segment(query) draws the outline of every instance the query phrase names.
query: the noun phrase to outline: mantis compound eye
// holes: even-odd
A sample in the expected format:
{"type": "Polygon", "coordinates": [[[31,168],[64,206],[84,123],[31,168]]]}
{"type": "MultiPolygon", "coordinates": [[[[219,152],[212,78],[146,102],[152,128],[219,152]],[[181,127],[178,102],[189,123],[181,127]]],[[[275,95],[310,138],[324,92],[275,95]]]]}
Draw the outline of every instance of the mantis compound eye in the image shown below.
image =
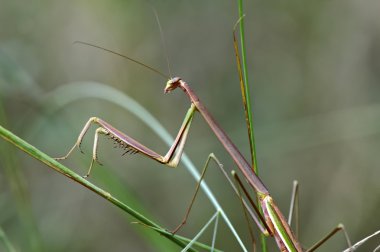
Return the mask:
{"type": "Polygon", "coordinates": [[[180,84],[181,78],[177,77],[176,77],[169,79],[164,90],[164,93],[168,93],[177,88],[180,84]]]}

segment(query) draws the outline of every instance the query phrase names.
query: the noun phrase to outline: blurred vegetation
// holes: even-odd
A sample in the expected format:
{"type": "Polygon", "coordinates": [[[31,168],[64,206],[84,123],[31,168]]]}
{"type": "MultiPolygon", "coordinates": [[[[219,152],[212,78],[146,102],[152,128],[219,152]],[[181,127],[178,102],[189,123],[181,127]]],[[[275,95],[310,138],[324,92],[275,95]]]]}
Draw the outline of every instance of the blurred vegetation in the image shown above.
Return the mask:
{"type": "MultiPolygon", "coordinates": [[[[300,204],[301,240],[306,248],[340,222],[345,224],[352,241],[356,241],[380,228],[379,206],[380,174],[378,154],[380,147],[380,21],[378,14],[380,3],[376,1],[307,1],[255,1],[246,3],[246,42],[252,92],[258,162],[261,176],[282,210],[286,213],[293,179],[299,180],[301,187],[300,204]]],[[[91,42],[123,53],[168,73],[158,27],[149,4],[143,1],[20,1],[0,0],[0,124],[52,156],[61,156],[71,147],[88,118],[96,114],[158,152],[165,153],[168,148],[152,132],[132,115],[113,104],[90,98],[52,109],[45,97],[58,88],[79,81],[92,81],[106,84],[128,94],[142,104],[164,124],[174,136],[190,103],[180,91],[164,97],[163,90],[165,80],[147,70],[113,55],[88,47],[72,44],[77,40],[91,42]]],[[[0,145],[0,226],[17,251],[106,251],[155,251],[155,247],[140,234],[142,227],[130,224],[124,213],[88,191],[47,169],[43,165],[1,140],[0,145]]],[[[237,4],[232,1],[162,1],[153,3],[161,19],[172,73],[181,77],[188,82],[238,146],[248,155],[249,150],[232,42],[232,28],[237,19],[237,4]]],[[[195,182],[181,166],[175,170],[166,168],[141,156],[125,156],[104,138],[100,142],[99,159],[105,166],[96,166],[90,180],[121,197],[127,190],[156,222],[171,230],[180,222],[194,190],[195,182]]],[[[200,168],[210,152],[214,152],[228,168],[234,166],[201,117],[196,115],[185,150],[200,168]]],[[[250,242],[240,204],[217,169],[210,170],[206,178],[246,242],[250,242]]],[[[215,211],[203,195],[199,195],[188,223],[180,234],[192,238],[215,211]]],[[[77,152],[64,163],[81,174],[85,173],[91,159],[92,133],[84,141],[85,156],[77,152]]],[[[216,245],[228,251],[236,251],[239,245],[221,222],[216,245]]],[[[337,235],[319,251],[339,251],[346,247],[342,235],[337,235]]],[[[367,251],[380,242],[374,238],[362,251],[367,251]]]]}

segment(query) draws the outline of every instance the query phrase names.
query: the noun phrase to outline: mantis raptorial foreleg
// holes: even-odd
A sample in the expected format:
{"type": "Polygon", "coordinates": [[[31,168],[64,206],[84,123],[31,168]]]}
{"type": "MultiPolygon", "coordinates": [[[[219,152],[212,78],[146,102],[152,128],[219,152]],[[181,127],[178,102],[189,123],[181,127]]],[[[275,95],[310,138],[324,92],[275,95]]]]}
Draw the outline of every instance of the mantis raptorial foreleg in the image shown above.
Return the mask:
{"type": "Polygon", "coordinates": [[[87,173],[84,177],[88,177],[95,161],[99,163],[97,155],[98,140],[100,133],[108,136],[126,150],[126,153],[140,153],[163,164],[172,167],[177,167],[181,157],[193,116],[197,108],[192,104],[187,113],[180,129],[174,142],[168,151],[165,156],[158,154],[140,143],[134,139],[126,135],[105,121],[97,117],[91,117],[87,122],[80,133],[76,142],[66,155],[55,159],[60,160],[66,159],[73,151],[77,146],[83,154],[81,147],[82,141],[86,133],[92,124],[96,124],[100,126],[96,131],[94,139],[92,160],[87,173]]]}

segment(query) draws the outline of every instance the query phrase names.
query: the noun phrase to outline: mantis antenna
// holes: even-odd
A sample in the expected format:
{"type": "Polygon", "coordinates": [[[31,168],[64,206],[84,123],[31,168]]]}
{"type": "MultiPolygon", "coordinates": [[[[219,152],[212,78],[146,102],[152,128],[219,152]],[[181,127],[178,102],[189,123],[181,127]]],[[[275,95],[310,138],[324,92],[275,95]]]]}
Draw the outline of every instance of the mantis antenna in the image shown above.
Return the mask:
{"type": "Polygon", "coordinates": [[[161,40],[164,52],[167,65],[167,66],[169,73],[170,78],[172,78],[171,68],[170,67],[168,54],[167,50],[164,36],[163,31],[159,18],[158,14],[155,8],[151,5],[151,7],[153,11],[159,28],[161,40]]]}
{"type": "Polygon", "coordinates": [[[80,41],[75,41],[72,43],[76,44],[80,44],[89,46],[102,50],[106,51],[124,58],[135,63],[148,69],[158,74],[166,79],[171,79],[171,77],[154,68],[143,63],[130,57],[126,56],[122,54],[105,48],[97,45],[86,42],[80,41]]]}

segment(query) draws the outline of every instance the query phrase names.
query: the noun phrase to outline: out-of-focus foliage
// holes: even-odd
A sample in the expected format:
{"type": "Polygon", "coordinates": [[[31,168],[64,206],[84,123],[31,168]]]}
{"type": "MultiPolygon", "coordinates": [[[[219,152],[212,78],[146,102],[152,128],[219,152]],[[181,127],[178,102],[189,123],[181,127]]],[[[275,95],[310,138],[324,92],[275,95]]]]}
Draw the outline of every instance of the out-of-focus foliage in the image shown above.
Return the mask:
{"type": "MultiPolygon", "coordinates": [[[[247,3],[245,10],[248,61],[251,79],[258,160],[262,178],[285,213],[288,208],[292,179],[299,180],[301,187],[300,202],[301,240],[306,248],[340,222],[345,224],[352,240],[356,241],[380,228],[379,206],[380,94],[380,3],[376,1],[255,1],[247,3]]],[[[166,153],[166,146],[140,122],[117,106],[94,99],[87,99],[54,109],[43,101],[50,92],[63,85],[79,81],[93,81],[107,84],[132,96],[156,116],[175,135],[190,102],[179,91],[167,96],[162,93],[166,81],[148,70],[108,53],[72,43],[78,40],[94,43],[123,53],[155,67],[166,73],[167,69],[158,27],[149,3],[142,1],[22,1],[0,0],[0,104],[1,110],[0,123],[52,156],[61,156],[71,147],[89,116],[99,116],[160,153],[166,153]]],[[[0,225],[16,249],[22,251],[107,251],[155,251],[136,231],[137,227],[124,220],[124,214],[101,199],[49,170],[1,140],[0,145],[0,225]]],[[[232,43],[232,28],[237,19],[237,5],[231,1],[155,1],[152,5],[157,9],[163,28],[172,75],[179,75],[190,84],[237,145],[247,154],[249,150],[232,43]]],[[[171,229],[180,222],[196,184],[184,169],[168,169],[140,156],[125,156],[103,137],[100,142],[99,157],[104,165],[95,167],[91,180],[97,181],[116,195],[123,193],[109,182],[98,177],[106,171],[112,173],[131,192],[159,223],[171,229]]],[[[195,116],[186,150],[195,163],[201,167],[210,152],[214,152],[228,168],[234,166],[200,116],[195,116]]],[[[206,178],[248,244],[248,232],[240,204],[216,169],[210,169],[206,178]]],[[[214,212],[211,205],[201,194],[182,234],[189,237],[193,236],[214,212]]],[[[65,162],[85,174],[90,158],[93,130],[84,141],[85,155],[75,154],[65,162]]],[[[239,246],[222,224],[216,244],[227,251],[236,251],[239,246]]],[[[320,251],[337,251],[346,247],[342,236],[336,236],[320,251]]],[[[374,247],[375,241],[362,250],[366,251],[374,247]]]]}

